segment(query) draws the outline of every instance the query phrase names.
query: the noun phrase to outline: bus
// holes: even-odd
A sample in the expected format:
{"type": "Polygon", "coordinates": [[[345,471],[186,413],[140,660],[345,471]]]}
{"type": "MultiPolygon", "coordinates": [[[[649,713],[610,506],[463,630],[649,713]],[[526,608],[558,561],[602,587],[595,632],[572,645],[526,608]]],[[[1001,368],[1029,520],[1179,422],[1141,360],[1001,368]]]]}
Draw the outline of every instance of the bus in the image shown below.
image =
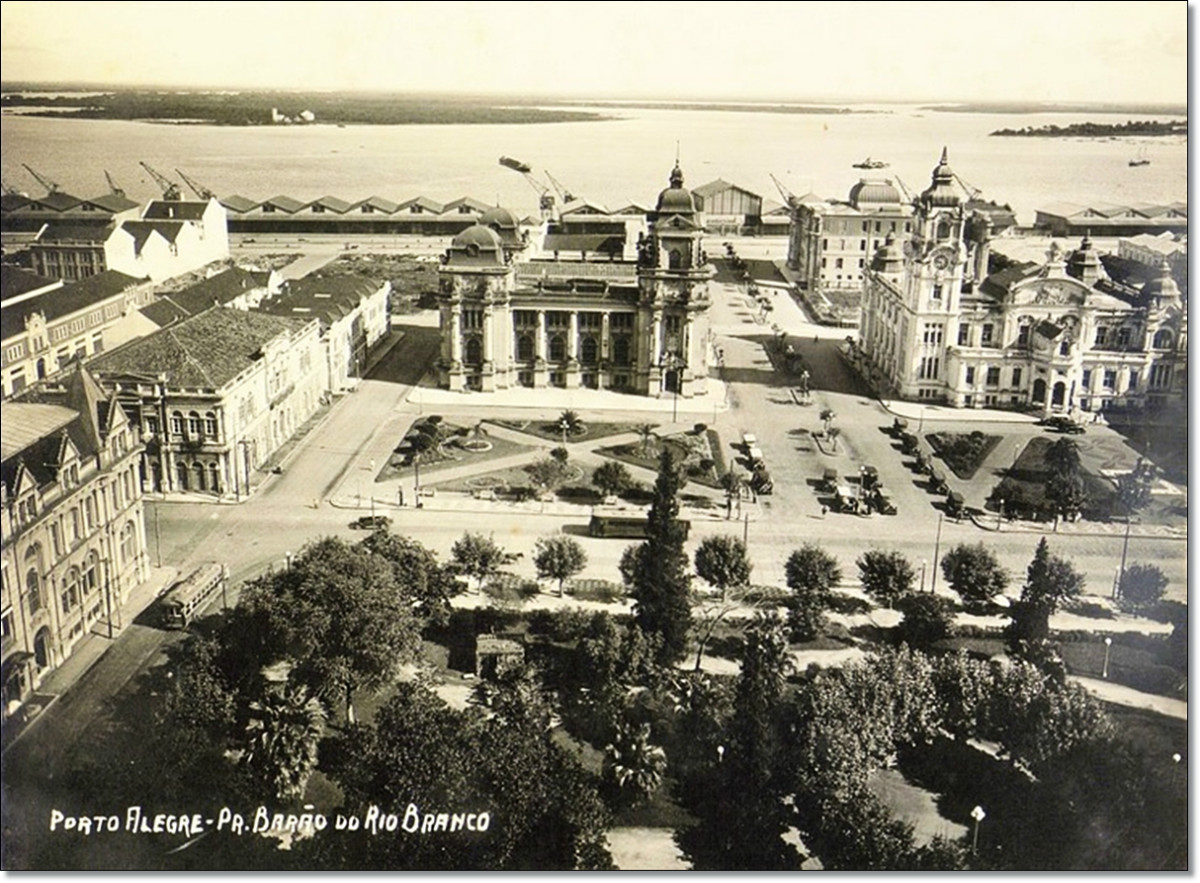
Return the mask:
{"type": "Polygon", "coordinates": [[[164,624],[169,628],[182,629],[187,628],[212,597],[222,586],[225,579],[225,567],[215,562],[210,562],[200,566],[187,577],[177,582],[163,595],[161,605],[164,624]]]}
{"type": "MultiPolygon", "coordinates": [[[[589,534],[594,537],[605,538],[643,539],[647,537],[648,516],[644,514],[635,515],[625,514],[593,514],[589,526],[589,534]]],[[[679,518],[678,522],[681,526],[685,540],[690,532],[690,521],[679,518]]]]}

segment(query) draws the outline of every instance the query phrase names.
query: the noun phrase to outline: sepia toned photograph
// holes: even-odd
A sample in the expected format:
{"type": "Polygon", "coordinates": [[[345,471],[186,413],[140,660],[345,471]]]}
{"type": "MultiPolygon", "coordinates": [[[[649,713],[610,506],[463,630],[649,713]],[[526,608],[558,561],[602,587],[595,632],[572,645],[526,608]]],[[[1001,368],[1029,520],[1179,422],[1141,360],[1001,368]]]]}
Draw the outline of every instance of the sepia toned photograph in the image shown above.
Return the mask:
{"type": "Polygon", "coordinates": [[[681,2],[4,2],[0,9],[2,653],[0,863],[4,871],[1115,871],[1190,870],[1188,694],[1188,81],[1190,2],[685,3],[681,2]]]}

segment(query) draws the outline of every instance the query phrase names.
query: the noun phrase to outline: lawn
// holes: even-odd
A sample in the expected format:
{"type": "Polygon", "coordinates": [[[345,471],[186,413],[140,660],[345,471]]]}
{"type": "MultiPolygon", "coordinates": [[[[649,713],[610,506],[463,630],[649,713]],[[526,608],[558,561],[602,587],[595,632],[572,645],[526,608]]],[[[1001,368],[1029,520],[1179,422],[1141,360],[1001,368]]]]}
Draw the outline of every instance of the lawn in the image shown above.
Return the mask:
{"type": "MultiPolygon", "coordinates": [[[[466,427],[450,424],[442,424],[445,439],[436,451],[429,451],[424,454],[420,466],[422,478],[429,477],[431,483],[435,483],[438,471],[465,465],[482,464],[515,454],[533,450],[530,446],[497,437],[487,437],[482,440],[489,446],[486,450],[476,451],[463,447],[460,439],[465,439],[466,427]]],[[[394,453],[376,477],[376,481],[384,481],[413,474],[413,467],[404,455],[394,453]]]]}
{"type": "Polygon", "coordinates": [[[601,448],[596,451],[601,455],[655,472],[658,470],[661,453],[664,447],[670,449],[677,459],[688,464],[687,480],[712,488],[719,488],[724,460],[719,434],[714,430],[705,427],[699,434],[694,429],[662,437],[656,436],[645,443],[641,440],[628,444],[601,448]]]}
{"type": "MultiPolygon", "coordinates": [[[[1045,491],[1051,472],[1045,461],[1045,453],[1056,439],[1035,436],[1026,444],[1009,473],[990,493],[989,502],[1002,497],[1006,502],[1006,511],[1021,511],[1027,515],[1041,512],[1046,519],[1051,517],[1045,491]]],[[[1085,496],[1084,517],[1095,520],[1108,520],[1116,501],[1115,489],[1110,481],[1081,468],[1085,496]]]]}
{"type": "Polygon", "coordinates": [[[930,433],[926,437],[933,448],[955,475],[964,480],[970,480],[1002,439],[1002,436],[988,435],[977,430],[967,434],[945,433],[930,433]]]}
{"type": "MultiPolygon", "coordinates": [[[[534,436],[538,438],[557,443],[561,443],[563,439],[562,431],[556,418],[551,420],[513,421],[496,421],[498,425],[534,436]]],[[[568,436],[567,442],[576,442],[588,439],[599,439],[618,434],[635,431],[637,425],[628,423],[596,422],[583,422],[582,431],[568,436]]]]}

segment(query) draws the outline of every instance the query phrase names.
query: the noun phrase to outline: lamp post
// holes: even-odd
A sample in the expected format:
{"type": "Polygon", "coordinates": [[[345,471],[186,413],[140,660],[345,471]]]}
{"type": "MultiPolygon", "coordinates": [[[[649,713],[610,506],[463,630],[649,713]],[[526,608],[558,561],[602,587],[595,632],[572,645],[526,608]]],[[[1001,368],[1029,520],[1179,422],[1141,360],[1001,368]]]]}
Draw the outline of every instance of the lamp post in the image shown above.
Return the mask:
{"type": "Polygon", "coordinates": [[[972,854],[977,854],[978,839],[979,829],[981,821],[986,817],[986,813],[981,806],[976,805],[971,811],[970,816],[974,822],[972,840],[972,854]]]}
{"type": "Polygon", "coordinates": [[[1116,598],[1120,584],[1123,579],[1126,567],[1128,547],[1132,522],[1132,516],[1126,517],[1126,524],[1123,541],[1121,559],[1116,582],[1114,586],[1114,593],[1113,597],[1116,598]]]}
{"type": "Polygon", "coordinates": [[[920,591],[924,591],[926,575],[927,561],[926,559],[922,559],[921,563],[920,582],[920,591]]]}
{"type": "Polygon", "coordinates": [[[940,540],[943,522],[943,513],[939,513],[937,532],[935,540],[935,546],[933,555],[931,579],[930,593],[934,594],[936,590],[937,574],[937,569],[940,547],[940,540]]]}
{"type": "Polygon", "coordinates": [[[1110,653],[1112,642],[1111,636],[1106,636],[1104,639],[1105,648],[1102,672],[1102,678],[1107,679],[1110,653]]]}

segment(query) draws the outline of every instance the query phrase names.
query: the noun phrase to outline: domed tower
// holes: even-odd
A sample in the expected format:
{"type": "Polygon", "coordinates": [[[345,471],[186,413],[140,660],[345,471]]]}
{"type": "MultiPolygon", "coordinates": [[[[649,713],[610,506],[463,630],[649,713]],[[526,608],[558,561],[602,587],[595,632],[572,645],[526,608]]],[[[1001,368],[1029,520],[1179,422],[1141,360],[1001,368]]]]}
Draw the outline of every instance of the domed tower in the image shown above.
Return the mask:
{"type": "Polygon", "coordinates": [[[520,256],[525,250],[528,245],[528,237],[523,234],[516,216],[509,209],[499,206],[495,206],[485,211],[478,220],[479,225],[490,229],[498,235],[503,246],[506,256],[510,259],[520,256]]]}
{"type": "Polygon", "coordinates": [[[703,247],[704,221],[693,194],[684,185],[684,176],[677,160],[670,174],[668,187],[660,192],[653,211],[648,215],[649,235],[639,243],[638,280],[640,293],[638,323],[639,357],[638,385],[644,393],[657,395],[674,393],[688,397],[706,392],[709,338],[708,315],[709,300],[708,283],[715,275],[715,269],[709,262],[703,247]]]}
{"type": "Polygon", "coordinates": [[[958,308],[966,260],[964,241],[965,214],[960,192],[948,160],[948,150],[943,148],[941,157],[931,176],[931,184],[916,199],[914,233],[909,250],[913,263],[908,282],[907,298],[915,311],[926,314],[941,314],[947,318],[954,315],[958,308]]]}
{"type": "Polygon", "coordinates": [[[514,218],[506,210],[497,208],[485,213],[478,222],[455,236],[445,254],[439,272],[439,321],[441,333],[441,350],[438,365],[440,386],[457,391],[477,390],[490,391],[510,385],[507,348],[495,345],[511,336],[510,298],[515,279],[512,257],[520,245],[514,218]],[[495,226],[485,225],[485,217],[495,226]]]}
{"type": "Polygon", "coordinates": [[[1182,294],[1173,277],[1169,263],[1164,258],[1159,264],[1158,275],[1145,283],[1141,289],[1143,305],[1154,314],[1169,307],[1182,305],[1182,294]]]}
{"type": "Polygon", "coordinates": [[[1090,236],[1085,235],[1081,243],[1080,248],[1071,254],[1067,263],[1067,273],[1090,287],[1107,276],[1090,236]]]}

